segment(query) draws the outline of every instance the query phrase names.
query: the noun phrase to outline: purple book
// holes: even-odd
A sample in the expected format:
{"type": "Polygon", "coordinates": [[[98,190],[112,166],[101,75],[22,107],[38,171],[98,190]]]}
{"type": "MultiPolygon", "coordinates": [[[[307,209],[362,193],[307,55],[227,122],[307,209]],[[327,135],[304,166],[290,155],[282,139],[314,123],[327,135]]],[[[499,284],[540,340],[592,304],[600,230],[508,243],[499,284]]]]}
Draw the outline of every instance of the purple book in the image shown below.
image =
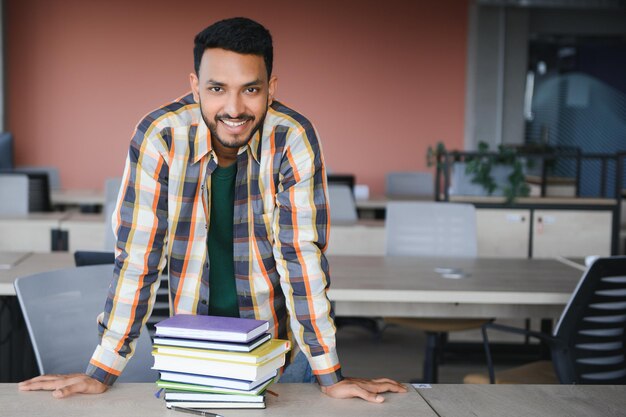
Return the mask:
{"type": "Polygon", "coordinates": [[[156,324],[156,336],[184,338],[191,339],[245,343],[255,338],[270,329],[267,321],[241,318],[213,316],[179,314],[162,321],[156,324]]]}

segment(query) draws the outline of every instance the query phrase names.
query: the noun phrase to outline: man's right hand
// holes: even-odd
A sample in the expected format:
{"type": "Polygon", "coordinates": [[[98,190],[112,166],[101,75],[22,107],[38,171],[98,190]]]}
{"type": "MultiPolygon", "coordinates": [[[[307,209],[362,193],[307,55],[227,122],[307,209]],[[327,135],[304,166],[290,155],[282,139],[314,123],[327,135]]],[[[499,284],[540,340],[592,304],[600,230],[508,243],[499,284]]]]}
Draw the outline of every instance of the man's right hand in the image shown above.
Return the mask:
{"type": "Polygon", "coordinates": [[[108,388],[108,386],[95,379],[94,379],[83,373],[74,373],[76,374],[56,375],[42,375],[19,383],[18,388],[22,391],[29,391],[44,390],[53,391],[52,394],[55,398],[64,398],[73,394],[79,393],[92,394],[99,394],[105,392],[108,388]]]}

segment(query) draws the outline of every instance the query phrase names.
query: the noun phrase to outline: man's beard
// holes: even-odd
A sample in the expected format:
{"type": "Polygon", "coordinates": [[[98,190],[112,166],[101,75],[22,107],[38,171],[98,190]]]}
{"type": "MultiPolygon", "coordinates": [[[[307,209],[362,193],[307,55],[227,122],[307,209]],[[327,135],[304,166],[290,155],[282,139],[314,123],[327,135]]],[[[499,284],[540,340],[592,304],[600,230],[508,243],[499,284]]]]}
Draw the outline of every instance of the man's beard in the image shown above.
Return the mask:
{"type": "Polygon", "coordinates": [[[255,117],[249,114],[242,114],[233,116],[226,114],[216,114],[216,115],[211,123],[202,110],[201,100],[200,102],[200,109],[202,117],[211,134],[211,137],[218,141],[223,146],[227,148],[237,149],[249,142],[256,132],[260,129],[264,122],[268,110],[268,106],[266,103],[266,108],[261,118],[252,128],[251,132],[245,140],[240,140],[240,138],[236,137],[235,141],[230,143],[223,140],[217,133],[217,124],[222,120],[247,120],[254,121],[255,117]]]}

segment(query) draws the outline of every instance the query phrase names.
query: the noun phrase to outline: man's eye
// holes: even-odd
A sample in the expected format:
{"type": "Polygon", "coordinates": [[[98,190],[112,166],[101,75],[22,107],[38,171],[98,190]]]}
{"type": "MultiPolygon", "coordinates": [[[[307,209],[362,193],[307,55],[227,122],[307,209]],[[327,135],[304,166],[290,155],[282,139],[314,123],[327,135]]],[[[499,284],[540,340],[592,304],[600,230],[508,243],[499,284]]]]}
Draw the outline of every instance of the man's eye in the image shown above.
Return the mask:
{"type": "Polygon", "coordinates": [[[245,93],[253,94],[258,92],[259,90],[259,88],[255,87],[250,87],[245,90],[247,92],[245,93]]]}
{"type": "Polygon", "coordinates": [[[214,92],[219,92],[223,91],[222,87],[219,87],[215,86],[213,87],[209,87],[209,91],[214,92]]]}

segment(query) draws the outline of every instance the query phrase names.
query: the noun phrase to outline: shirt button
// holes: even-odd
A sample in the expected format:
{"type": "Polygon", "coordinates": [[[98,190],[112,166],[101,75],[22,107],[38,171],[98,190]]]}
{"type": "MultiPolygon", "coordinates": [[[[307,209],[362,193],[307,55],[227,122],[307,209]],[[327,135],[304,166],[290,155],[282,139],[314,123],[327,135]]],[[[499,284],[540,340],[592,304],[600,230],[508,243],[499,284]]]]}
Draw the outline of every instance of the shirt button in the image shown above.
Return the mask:
{"type": "Polygon", "coordinates": [[[201,302],[204,306],[205,304],[206,306],[207,302],[206,300],[202,300],[201,302]]]}

